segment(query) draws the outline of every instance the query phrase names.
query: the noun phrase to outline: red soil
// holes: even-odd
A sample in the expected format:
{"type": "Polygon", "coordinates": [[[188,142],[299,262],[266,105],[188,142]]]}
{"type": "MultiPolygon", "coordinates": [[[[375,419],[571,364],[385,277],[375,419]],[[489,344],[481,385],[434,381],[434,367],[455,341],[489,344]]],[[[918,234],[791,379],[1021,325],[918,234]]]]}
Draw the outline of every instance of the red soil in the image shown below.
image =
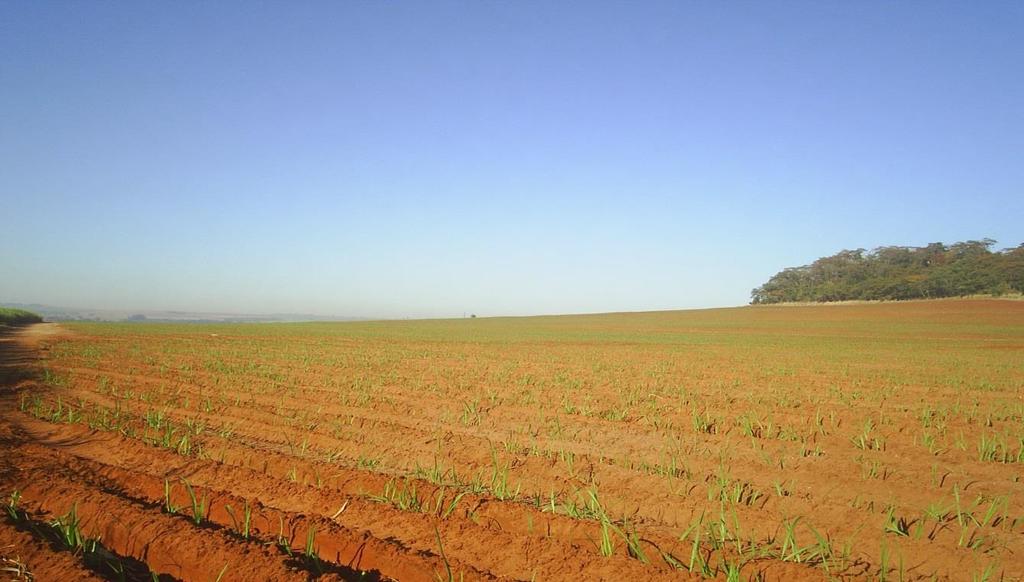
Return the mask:
{"type": "Polygon", "coordinates": [[[163,334],[90,334],[89,327],[72,334],[48,323],[0,337],[0,494],[20,490],[26,520],[0,522],[0,557],[19,556],[38,579],[75,579],[106,574],[46,540],[47,523],[76,505],[86,530],[138,574],[187,580],[370,579],[542,579],[546,580],[700,578],[690,569],[694,538],[680,538],[703,515],[705,525],[736,526],[725,547],[715,549],[705,533],[697,546],[721,578],[728,562],[742,564],[742,577],[775,580],[875,577],[884,564],[891,579],[968,579],[989,569],[993,579],[1024,577],[1024,491],[1019,478],[1022,463],[979,459],[984,436],[1002,440],[1012,457],[1024,432],[1020,391],[1024,384],[1024,302],[949,301],[883,305],[795,307],[541,319],[530,323],[545,333],[581,330],[601,337],[544,335],[511,341],[431,338],[419,328],[408,338],[306,331],[281,338],[255,328],[163,334]],[[565,514],[566,499],[586,506],[588,491],[598,491],[603,509],[624,535],[635,530],[643,561],[613,532],[611,556],[601,555],[602,522],[565,514]],[[154,446],[161,432],[146,424],[156,411],[174,423],[176,438],[197,426],[188,448],[154,446]],[[807,549],[826,537],[835,559],[796,559],[783,540],[786,523],[794,524],[799,547],[807,549]],[[409,510],[379,499],[390,488],[414,488],[422,508],[409,510]],[[209,514],[198,526],[193,521],[184,481],[209,502],[209,514]],[[96,428],[99,411],[118,411],[127,421],[115,429],[96,428]],[[237,517],[246,504],[252,511],[251,537],[240,536],[237,517]],[[59,407],[82,413],[70,420],[37,413],[59,407]],[[514,495],[498,494],[502,466],[514,495]],[[307,538],[312,539],[318,560],[302,557],[307,538]],[[165,511],[165,486],[170,486],[174,514],[165,511]],[[929,521],[928,509],[946,513],[929,521]]]}

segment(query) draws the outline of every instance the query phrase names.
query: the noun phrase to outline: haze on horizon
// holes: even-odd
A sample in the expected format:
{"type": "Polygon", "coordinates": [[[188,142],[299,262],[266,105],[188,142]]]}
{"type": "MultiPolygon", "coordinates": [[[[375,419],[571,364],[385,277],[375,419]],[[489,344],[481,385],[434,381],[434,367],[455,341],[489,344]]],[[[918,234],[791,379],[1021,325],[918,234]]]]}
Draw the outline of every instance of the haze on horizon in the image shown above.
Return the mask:
{"type": "Polygon", "coordinates": [[[751,289],[778,271],[843,249],[994,238],[1000,248],[1020,244],[1024,194],[1024,5],[1015,2],[898,4],[819,2],[754,3],[668,2],[616,3],[159,3],[10,2],[0,5],[0,197],[6,216],[0,232],[0,301],[107,309],[396,317],[539,314],[745,305],[751,289]]]}

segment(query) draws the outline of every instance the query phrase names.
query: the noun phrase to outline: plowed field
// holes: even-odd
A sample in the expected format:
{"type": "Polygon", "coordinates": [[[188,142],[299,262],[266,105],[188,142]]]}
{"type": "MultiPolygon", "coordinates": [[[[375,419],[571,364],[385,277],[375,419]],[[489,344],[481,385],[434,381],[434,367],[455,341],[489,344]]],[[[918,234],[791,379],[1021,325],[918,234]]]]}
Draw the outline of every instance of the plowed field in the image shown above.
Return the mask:
{"type": "Polygon", "coordinates": [[[40,324],[0,335],[0,500],[0,576],[25,579],[298,580],[638,580],[703,578],[784,580],[851,579],[1021,580],[1024,570],[1024,302],[1006,300],[942,301],[882,304],[730,309],[584,316],[272,325],[40,324]]]}

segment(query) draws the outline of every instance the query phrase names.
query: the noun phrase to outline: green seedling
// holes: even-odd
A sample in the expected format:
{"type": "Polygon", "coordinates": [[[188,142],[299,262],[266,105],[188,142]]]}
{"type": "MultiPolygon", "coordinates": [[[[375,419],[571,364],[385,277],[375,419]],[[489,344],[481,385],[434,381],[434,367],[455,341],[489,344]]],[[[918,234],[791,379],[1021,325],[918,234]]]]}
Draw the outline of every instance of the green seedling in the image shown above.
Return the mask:
{"type": "Polygon", "coordinates": [[[5,504],[5,510],[11,521],[18,522],[20,519],[18,506],[21,498],[21,493],[17,490],[13,490],[8,500],[5,504]]]}
{"type": "Polygon", "coordinates": [[[98,542],[98,538],[91,538],[85,535],[82,529],[81,521],[77,513],[77,503],[75,503],[67,514],[55,518],[50,525],[56,532],[59,541],[64,548],[73,552],[88,555],[94,552],[98,542]]]}
{"type": "Polygon", "coordinates": [[[172,502],[172,486],[169,480],[165,479],[164,484],[164,510],[169,514],[176,514],[178,509],[172,502]]]}
{"type": "Polygon", "coordinates": [[[239,520],[235,513],[234,508],[230,505],[226,505],[225,508],[233,522],[235,528],[245,540],[249,540],[251,533],[251,525],[252,515],[251,508],[247,500],[244,503],[241,520],[239,520]]]}
{"type": "Polygon", "coordinates": [[[191,504],[192,514],[192,519],[196,525],[201,525],[207,516],[208,509],[207,505],[208,501],[205,493],[199,498],[191,485],[187,480],[181,479],[185,486],[191,504]]]}

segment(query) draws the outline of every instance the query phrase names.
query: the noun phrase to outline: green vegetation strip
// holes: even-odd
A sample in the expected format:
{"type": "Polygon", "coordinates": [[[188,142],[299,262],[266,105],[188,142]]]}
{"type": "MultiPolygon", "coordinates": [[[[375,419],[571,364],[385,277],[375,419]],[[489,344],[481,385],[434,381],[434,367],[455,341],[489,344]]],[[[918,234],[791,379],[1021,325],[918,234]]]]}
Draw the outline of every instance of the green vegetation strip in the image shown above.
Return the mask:
{"type": "Polygon", "coordinates": [[[39,323],[43,321],[42,317],[35,313],[19,309],[0,307],[0,325],[18,325],[34,323],[39,323]]]}

